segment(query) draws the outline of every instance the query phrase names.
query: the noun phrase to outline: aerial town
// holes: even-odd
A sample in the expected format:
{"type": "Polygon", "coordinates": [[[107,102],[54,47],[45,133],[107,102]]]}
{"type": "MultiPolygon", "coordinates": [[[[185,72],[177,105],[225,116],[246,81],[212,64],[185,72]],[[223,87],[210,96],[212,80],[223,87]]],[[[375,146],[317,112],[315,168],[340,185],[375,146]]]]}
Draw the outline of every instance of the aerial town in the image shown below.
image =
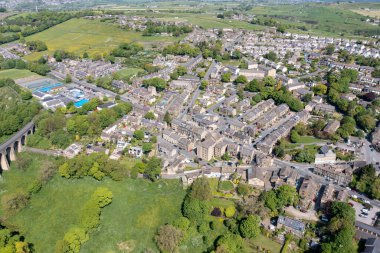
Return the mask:
{"type": "MultiPolygon", "coordinates": [[[[114,252],[376,252],[380,250],[380,115],[380,43],[376,36],[358,39],[347,36],[324,36],[283,30],[277,26],[266,26],[261,30],[237,28],[206,28],[181,19],[167,21],[157,18],[109,11],[104,13],[86,14],[75,20],[112,26],[147,37],[156,36],[163,41],[147,48],[136,43],[122,43],[108,54],[89,56],[86,51],[79,57],[60,49],[55,51],[35,50],[44,42],[21,39],[0,46],[1,62],[21,64],[38,53],[38,64],[49,69],[45,75],[36,72],[28,62],[26,68],[37,74],[2,80],[0,95],[5,100],[16,99],[1,92],[2,87],[13,87],[30,107],[40,108],[10,134],[4,130],[8,126],[0,124],[1,187],[8,187],[20,171],[27,171],[28,164],[42,164],[44,173],[37,189],[28,187],[25,204],[19,204],[20,194],[13,198],[0,190],[0,228],[14,228],[27,235],[16,243],[24,243],[23,250],[9,252],[93,252],[97,249],[114,252]],[[49,237],[52,241],[46,247],[37,241],[35,251],[28,243],[36,239],[32,227],[20,219],[21,215],[33,215],[33,207],[41,205],[37,199],[60,180],[71,185],[89,184],[86,197],[103,196],[104,205],[97,207],[97,221],[92,225],[90,213],[84,215],[63,231],[49,237]],[[152,222],[152,241],[144,245],[137,228],[150,226],[144,219],[155,219],[156,206],[139,212],[152,212],[151,216],[139,216],[128,226],[137,227],[108,245],[101,234],[108,210],[117,205],[126,212],[133,212],[117,202],[121,191],[132,191],[137,195],[125,197],[125,201],[141,205],[133,199],[137,196],[144,201],[162,204],[169,217],[152,222]],[[168,207],[165,195],[180,194],[173,207],[168,207]],[[126,78],[119,78],[119,73],[141,68],[126,78]],[[153,201],[146,196],[153,186],[158,199],[153,201]],[[87,193],[95,188],[87,180],[93,180],[97,188],[93,195],[87,193]],[[174,207],[182,216],[176,220],[172,211],[174,207]],[[171,44],[166,41],[178,37],[178,42],[171,44]],[[77,236],[78,241],[72,243],[69,236],[77,236]],[[104,241],[101,247],[96,240],[104,241]]],[[[236,14],[229,19],[239,22],[255,19],[255,15],[236,14]]],[[[90,212],[88,203],[81,212],[90,212]]],[[[120,215],[114,209],[112,216],[120,215]]],[[[73,214],[61,213],[65,217],[73,214]]]]}

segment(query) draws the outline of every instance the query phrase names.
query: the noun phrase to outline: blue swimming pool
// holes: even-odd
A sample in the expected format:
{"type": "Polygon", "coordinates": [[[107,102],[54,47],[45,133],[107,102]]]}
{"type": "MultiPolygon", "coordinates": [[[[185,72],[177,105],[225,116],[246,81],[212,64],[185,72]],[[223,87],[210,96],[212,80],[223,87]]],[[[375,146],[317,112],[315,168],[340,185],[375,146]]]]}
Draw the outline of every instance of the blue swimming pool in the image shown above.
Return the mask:
{"type": "Polygon", "coordinates": [[[80,100],[74,103],[74,106],[78,108],[83,106],[85,104],[89,102],[89,100],[87,99],[84,99],[80,100]]]}
{"type": "Polygon", "coordinates": [[[62,85],[61,83],[57,83],[55,84],[43,87],[39,89],[38,90],[38,91],[43,92],[48,92],[55,88],[63,86],[62,85]]]}

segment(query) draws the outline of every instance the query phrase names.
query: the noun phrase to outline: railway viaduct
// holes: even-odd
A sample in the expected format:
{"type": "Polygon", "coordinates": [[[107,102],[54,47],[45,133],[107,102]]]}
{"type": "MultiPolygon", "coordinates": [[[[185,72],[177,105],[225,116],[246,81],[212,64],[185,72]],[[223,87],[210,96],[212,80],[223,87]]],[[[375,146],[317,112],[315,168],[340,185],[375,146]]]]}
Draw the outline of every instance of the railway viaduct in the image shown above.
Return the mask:
{"type": "Polygon", "coordinates": [[[35,126],[34,122],[30,122],[20,130],[4,143],[0,144],[0,176],[3,171],[5,171],[9,170],[10,166],[10,162],[14,161],[17,159],[16,154],[17,153],[22,151],[22,146],[26,145],[27,136],[34,133],[35,131],[35,126]]]}

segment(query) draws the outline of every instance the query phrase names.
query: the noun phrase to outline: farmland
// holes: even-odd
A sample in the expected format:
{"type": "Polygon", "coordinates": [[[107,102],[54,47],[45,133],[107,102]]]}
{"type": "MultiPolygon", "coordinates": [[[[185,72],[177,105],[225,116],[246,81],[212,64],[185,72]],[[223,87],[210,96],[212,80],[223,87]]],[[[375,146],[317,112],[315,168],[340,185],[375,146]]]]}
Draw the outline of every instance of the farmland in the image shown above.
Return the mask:
{"type": "Polygon", "coordinates": [[[332,6],[313,4],[306,4],[304,5],[292,5],[263,7],[256,7],[252,9],[252,13],[256,15],[272,18],[284,24],[295,26],[304,26],[307,28],[307,32],[329,36],[343,35],[350,36],[355,36],[360,34],[358,28],[359,26],[361,31],[379,32],[379,28],[365,23],[365,17],[344,8],[336,6],[332,6]]]}
{"type": "Polygon", "coordinates": [[[149,47],[154,44],[164,44],[173,42],[179,40],[179,38],[173,37],[156,36],[144,37],[140,32],[126,31],[119,28],[116,25],[102,22],[96,20],[76,19],[72,19],[70,20],[34,35],[27,37],[27,41],[38,40],[44,41],[48,47],[48,52],[44,52],[34,53],[25,57],[28,60],[35,60],[47,53],[51,55],[55,50],[65,50],[79,55],[85,52],[89,53],[91,55],[108,53],[111,49],[116,47],[123,42],[137,42],[149,47]]]}

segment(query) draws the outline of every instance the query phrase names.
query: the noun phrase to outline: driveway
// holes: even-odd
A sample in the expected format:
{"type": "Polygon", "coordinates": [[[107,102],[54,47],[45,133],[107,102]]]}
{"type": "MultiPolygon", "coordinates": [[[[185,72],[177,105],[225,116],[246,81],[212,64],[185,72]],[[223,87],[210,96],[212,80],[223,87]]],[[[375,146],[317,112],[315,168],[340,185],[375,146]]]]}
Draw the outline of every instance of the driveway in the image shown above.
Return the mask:
{"type": "Polygon", "coordinates": [[[286,213],[287,213],[292,216],[297,217],[295,218],[304,220],[313,221],[318,221],[318,217],[316,216],[316,212],[313,210],[309,210],[309,211],[305,213],[300,211],[299,210],[294,208],[293,206],[289,206],[284,209],[286,213]]]}

